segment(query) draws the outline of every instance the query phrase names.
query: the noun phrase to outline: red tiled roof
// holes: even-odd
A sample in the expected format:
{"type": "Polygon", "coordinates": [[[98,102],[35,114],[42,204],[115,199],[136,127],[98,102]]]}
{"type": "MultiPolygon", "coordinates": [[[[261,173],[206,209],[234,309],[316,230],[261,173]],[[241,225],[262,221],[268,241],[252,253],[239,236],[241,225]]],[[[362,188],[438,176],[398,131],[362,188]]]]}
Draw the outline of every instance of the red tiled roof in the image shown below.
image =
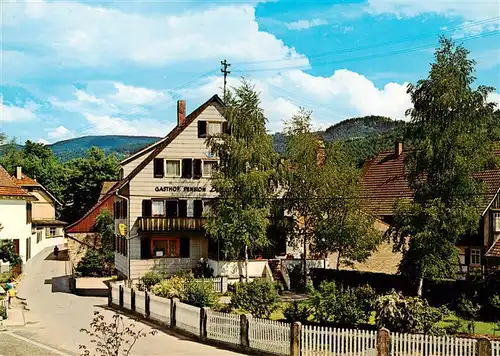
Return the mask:
{"type": "Polygon", "coordinates": [[[36,181],[22,173],[21,175],[21,179],[17,179],[17,177],[16,176],[12,176],[12,177],[16,183],[17,184],[20,186],[40,186],[40,184],[36,181]]]}
{"type": "MultiPolygon", "coordinates": [[[[363,204],[366,210],[377,216],[392,216],[394,204],[398,199],[407,199],[411,200],[413,197],[413,192],[408,185],[404,164],[405,152],[403,152],[397,157],[393,150],[380,153],[370,160],[368,160],[363,168],[363,204]]],[[[486,189],[486,195],[480,207],[482,213],[486,208],[500,189],[500,168],[480,172],[473,175],[480,181],[484,182],[486,189]]],[[[496,151],[495,154],[500,156],[500,151],[496,151]]]]}
{"type": "Polygon", "coordinates": [[[1,165],[0,167],[0,196],[7,197],[15,197],[32,200],[36,200],[37,199],[26,191],[19,187],[8,173],[1,165]]]}

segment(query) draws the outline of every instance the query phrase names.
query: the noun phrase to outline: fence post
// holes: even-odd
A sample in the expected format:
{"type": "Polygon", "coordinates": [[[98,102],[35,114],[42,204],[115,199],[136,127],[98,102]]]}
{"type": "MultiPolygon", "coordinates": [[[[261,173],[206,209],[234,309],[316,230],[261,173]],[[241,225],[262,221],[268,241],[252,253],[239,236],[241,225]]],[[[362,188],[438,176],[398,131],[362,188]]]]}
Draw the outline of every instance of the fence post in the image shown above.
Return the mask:
{"type": "Polygon", "coordinates": [[[300,341],[301,343],[301,323],[299,322],[293,322],[291,325],[291,331],[290,336],[291,334],[290,345],[290,355],[293,356],[300,356],[301,352],[300,341]]]}
{"type": "Polygon", "coordinates": [[[108,290],[108,307],[111,307],[112,305],[112,287],[113,286],[109,285],[108,290]]]}
{"type": "Polygon", "coordinates": [[[131,309],[134,313],[136,309],[135,295],[135,292],[134,288],[131,288],[131,309]]]}
{"type": "Polygon", "coordinates": [[[176,325],[176,305],[179,300],[178,298],[172,298],[171,301],[171,312],[170,317],[171,323],[170,327],[175,327],[176,325]]]}
{"type": "Polygon", "coordinates": [[[202,341],[207,339],[207,312],[208,308],[202,307],[200,310],[200,338],[202,341]]]}
{"type": "Polygon", "coordinates": [[[119,304],[120,308],[123,308],[123,285],[120,285],[119,288],[119,304]]]}
{"type": "MultiPolygon", "coordinates": [[[[148,319],[149,319],[150,315],[150,297],[148,292],[146,290],[145,292],[145,318],[148,319]]],[[[134,296],[135,298],[135,293],[134,296]]]]}
{"type": "Polygon", "coordinates": [[[227,292],[228,290],[228,277],[226,276],[221,276],[221,292],[222,294],[227,292]]]}
{"type": "Polygon", "coordinates": [[[483,337],[477,340],[477,355],[480,356],[490,356],[492,355],[491,346],[491,341],[488,339],[483,337]]]}
{"type": "Polygon", "coordinates": [[[390,342],[390,333],[388,329],[383,328],[379,330],[378,329],[377,338],[377,356],[389,356],[390,342]]]}
{"type": "Polygon", "coordinates": [[[240,343],[242,348],[246,349],[250,347],[249,342],[249,322],[252,317],[250,314],[244,314],[240,315],[240,343]]]}

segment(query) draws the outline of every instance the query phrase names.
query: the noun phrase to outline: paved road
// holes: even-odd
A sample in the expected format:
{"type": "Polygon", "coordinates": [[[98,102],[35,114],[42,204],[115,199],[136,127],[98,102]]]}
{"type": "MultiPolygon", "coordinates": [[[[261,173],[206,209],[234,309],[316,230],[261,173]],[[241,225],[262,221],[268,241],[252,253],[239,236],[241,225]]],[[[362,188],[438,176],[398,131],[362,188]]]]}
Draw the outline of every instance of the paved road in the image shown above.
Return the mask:
{"type": "MultiPolygon", "coordinates": [[[[0,333],[0,344],[7,343],[12,346],[12,351],[9,355],[49,356],[56,355],[79,355],[79,344],[90,344],[87,336],[78,330],[87,327],[92,319],[94,310],[99,310],[110,322],[113,312],[106,309],[107,299],[95,297],[81,297],[67,293],[67,282],[65,277],[65,262],[50,259],[51,250],[47,249],[38,254],[26,267],[25,275],[18,288],[19,296],[27,299],[29,311],[25,312],[26,327],[13,329],[8,333],[0,333]],[[24,354],[20,351],[25,347],[24,354]]],[[[240,354],[197,343],[192,341],[160,331],[155,335],[138,341],[130,356],[178,355],[203,356],[207,355],[234,356],[240,354]]],[[[147,325],[139,324],[145,331],[152,330],[147,325]]]]}

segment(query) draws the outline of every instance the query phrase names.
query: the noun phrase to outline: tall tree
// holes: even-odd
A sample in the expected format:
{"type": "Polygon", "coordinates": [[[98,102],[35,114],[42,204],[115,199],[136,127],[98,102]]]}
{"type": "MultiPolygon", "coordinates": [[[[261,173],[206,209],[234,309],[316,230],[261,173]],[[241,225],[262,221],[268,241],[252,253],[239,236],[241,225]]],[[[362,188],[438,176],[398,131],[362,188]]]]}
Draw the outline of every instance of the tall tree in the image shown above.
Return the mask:
{"type": "Polygon", "coordinates": [[[254,252],[269,245],[267,233],[272,198],[275,190],[274,179],[274,173],[275,155],[272,150],[272,141],[265,128],[266,120],[263,110],[260,106],[259,94],[255,90],[248,82],[243,81],[240,87],[234,88],[226,94],[225,109],[225,115],[230,131],[207,138],[207,144],[210,149],[219,159],[219,164],[211,182],[213,187],[219,196],[213,203],[206,215],[207,219],[206,229],[207,233],[220,241],[224,253],[227,258],[234,258],[245,261],[245,276],[248,281],[248,258],[249,252],[254,252]]]}
{"type": "Polygon", "coordinates": [[[407,112],[411,119],[404,138],[412,142],[413,149],[407,152],[405,163],[410,187],[414,190],[414,200],[410,202],[399,202],[395,208],[395,226],[393,233],[396,248],[403,252],[403,259],[399,271],[419,282],[418,291],[421,295],[423,278],[435,278],[451,276],[456,272],[458,265],[458,251],[455,245],[458,237],[475,232],[478,226],[479,216],[478,208],[484,193],[482,183],[473,178],[473,173],[482,170],[492,162],[493,132],[490,127],[499,127],[493,123],[495,106],[486,100],[493,88],[481,86],[474,88],[474,61],[468,58],[469,53],[463,46],[457,46],[450,40],[441,38],[429,76],[407,87],[414,107],[407,112]]]}
{"type": "Polygon", "coordinates": [[[376,249],[381,240],[381,233],[374,228],[375,219],[362,211],[361,195],[361,173],[353,159],[344,152],[340,144],[333,144],[328,148],[325,162],[321,169],[321,183],[318,188],[319,204],[319,213],[314,248],[318,252],[337,254],[337,270],[343,265],[352,267],[355,262],[365,262],[376,249]]]}

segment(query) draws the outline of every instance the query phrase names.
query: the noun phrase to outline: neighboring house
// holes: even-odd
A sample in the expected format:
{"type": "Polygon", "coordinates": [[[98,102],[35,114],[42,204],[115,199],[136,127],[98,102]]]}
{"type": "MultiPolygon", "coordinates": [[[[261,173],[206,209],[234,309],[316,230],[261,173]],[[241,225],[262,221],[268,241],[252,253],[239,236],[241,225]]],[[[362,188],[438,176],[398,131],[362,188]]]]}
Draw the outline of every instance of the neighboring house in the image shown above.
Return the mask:
{"type": "MultiPolygon", "coordinates": [[[[15,250],[20,256],[24,264],[31,256],[31,222],[32,216],[31,203],[37,200],[35,196],[18,186],[14,180],[2,166],[0,166],[0,240],[12,240],[14,244],[15,250]]],[[[5,263],[0,262],[0,266],[5,270],[5,263]]]]}
{"type": "MultiPolygon", "coordinates": [[[[393,151],[381,152],[371,159],[365,162],[363,169],[364,207],[365,211],[377,217],[390,226],[393,222],[393,207],[397,200],[412,200],[413,192],[408,185],[404,162],[405,154],[402,143],[396,143],[393,151]]],[[[480,208],[480,227],[478,233],[461,237],[457,245],[460,251],[460,273],[467,274],[483,270],[488,266],[492,267],[496,258],[500,260],[500,243],[497,239],[500,235],[500,205],[498,193],[500,188],[500,168],[479,172],[473,176],[485,184],[486,192],[480,208]]]]}
{"type": "Polygon", "coordinates": [[[38,199],[27,206],[29,210],[31,208],[32,223],[31,249],[29,250],[28,259],[47,247],[64,244],[64,234],[63,229],[66,223],[56,219],[56,206],[61,204],[47,189],[35,180],[22,173],[22,167],[17,167],[15,175],[12,178],[18,186],[22,188],[38,199]]]}
{"type": "Polygon", "coordinates": [[[85,215],[75,222],[69,225],[65,229],[65,233],[67,238],[70,261],[75,265],[79,262],[86,252],[88,247],[99,247],[101,246],[99,234],[97,232],[95,228],[96,224],[96,220],[101,211],[107,210],[113,215],[114,201],[114,197],[111,195],[107,195],[109,189],[117,182],[104,182],[101,191],[98,201],[85,215]]]}

